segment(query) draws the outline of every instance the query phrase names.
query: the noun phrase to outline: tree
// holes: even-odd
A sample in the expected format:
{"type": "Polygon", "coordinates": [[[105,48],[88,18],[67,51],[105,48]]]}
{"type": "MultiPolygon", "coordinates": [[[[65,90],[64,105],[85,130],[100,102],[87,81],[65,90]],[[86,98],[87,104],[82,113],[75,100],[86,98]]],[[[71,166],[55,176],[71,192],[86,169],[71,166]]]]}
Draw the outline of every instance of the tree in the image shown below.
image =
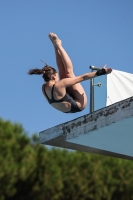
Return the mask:
{"type": "Polygon", "coordinates": [[[30,200],[28,199],[37,200],[87,200],[124,200],[133,199],[132,184],[133,186],[133,162],[131,161],[120,159],[97,155],[80,152],[68,152],[68,151],[56,148],[49,150],[39,143],[38,136],[34,134],[30,139],[21,124],[13,124],[9,121],[0,120],[0,200],[30,200]]]}

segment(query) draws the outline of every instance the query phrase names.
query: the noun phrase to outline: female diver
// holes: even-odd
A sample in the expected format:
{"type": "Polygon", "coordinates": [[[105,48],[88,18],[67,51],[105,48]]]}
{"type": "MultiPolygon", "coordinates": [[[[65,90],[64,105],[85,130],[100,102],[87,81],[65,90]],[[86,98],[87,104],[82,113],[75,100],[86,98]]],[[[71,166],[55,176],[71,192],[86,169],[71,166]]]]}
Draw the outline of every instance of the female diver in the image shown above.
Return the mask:
{"type": "Polygon", "coordinates": [[[64,49],[62,45],[62,41],[59,39],[57,35],[53,33],[49,33],[49,37],[51,41],[53,44],[55,50],[56,62],[58,67],[59,73],[59,77],[56,70],[50,66],[46,65],[41,69],[35,68],[37,69],[32,69],[28,71],[28,74],[32,75],[33,74],[38,74],[38,75],[42,74],[42,76],[45,82],[42,86],[42,91],[46,99],[49,103],[51,106],[60,111],[66,113],[74,113],[82,111],[86,107],[87,103],[87,97],[85,92],[83,88],[80,83],[80,82],[96,77],[100,75],[108,74],[112,72],[112,68],[106,68],[106,65],[101,69],[96,72],[92,72],[84,74],[79,76],[75,76],[73,70],[73,66],[71,60],[68,55],[64,49]]]}

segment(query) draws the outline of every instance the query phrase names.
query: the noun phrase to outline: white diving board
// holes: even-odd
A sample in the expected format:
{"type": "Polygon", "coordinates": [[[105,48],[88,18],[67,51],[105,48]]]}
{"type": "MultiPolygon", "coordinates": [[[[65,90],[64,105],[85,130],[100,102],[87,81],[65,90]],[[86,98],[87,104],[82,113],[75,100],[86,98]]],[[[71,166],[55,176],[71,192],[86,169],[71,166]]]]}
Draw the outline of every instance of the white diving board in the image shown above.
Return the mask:
{"type": "Polygon", "coordinates": [[[40,141],[41,144],[48,145],[85,152],[109,156],[126,159],[133,160],[133,97],[129,98],[121,101],[104,108],[96,111],[90,114],[85,115],[68,122],[64,123],[43,131],[39,133],[40,141]]]}

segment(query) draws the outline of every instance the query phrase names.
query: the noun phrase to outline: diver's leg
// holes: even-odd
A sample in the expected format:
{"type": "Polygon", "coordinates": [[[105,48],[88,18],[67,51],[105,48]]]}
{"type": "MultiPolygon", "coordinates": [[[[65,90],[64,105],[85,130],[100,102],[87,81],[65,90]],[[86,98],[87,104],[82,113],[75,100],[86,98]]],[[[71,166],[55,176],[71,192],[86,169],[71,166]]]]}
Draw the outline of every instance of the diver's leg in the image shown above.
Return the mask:
{"type": "MultiPolygon", "coordinates": [[[[56,47],[59,51],[63,62],[64,64],[66,77],[69,78],[71,78],[75,77],[73,70],[73,67],[72,62],[70,58],[65,50],[62,46],[62,42],[61,44],[60,40],[56,34],[50,33],[51,40],[52,40],[56,47]]],[[[87,103],[87,97],[85,92],[81,84],[79,83],[76,84],[70,87],[71,94],[72,94],[75,99],[75,102],[76,100],[78,106],[81,110],[85,108],[87,103]]]]}
{"type": "Polygon", "coordinates": [[[51,39],[50,34],[49,37],[53,44],[55,52],[56,59],[56,63],[59,71],[60,80],[66,78],[66,76],[64,64],[62,60],[61,55],[58,49],[51,39]]]}

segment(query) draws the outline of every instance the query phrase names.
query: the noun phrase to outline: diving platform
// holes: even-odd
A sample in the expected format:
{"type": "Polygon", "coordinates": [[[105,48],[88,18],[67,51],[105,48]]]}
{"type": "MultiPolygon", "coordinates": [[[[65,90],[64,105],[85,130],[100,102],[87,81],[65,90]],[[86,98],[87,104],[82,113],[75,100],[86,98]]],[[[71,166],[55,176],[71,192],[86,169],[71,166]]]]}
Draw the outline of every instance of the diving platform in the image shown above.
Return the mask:
{"type": "Polygon", "coordinates": [[[61,124],[46,130],[40,132],[39,135],[41,144],[64,148],[91,153],[104,155],[114,157],[126,159],[133,160],[133,97],[131,97],[113,104],[109,106],[103,108],[70,121],[61,124]]]}

